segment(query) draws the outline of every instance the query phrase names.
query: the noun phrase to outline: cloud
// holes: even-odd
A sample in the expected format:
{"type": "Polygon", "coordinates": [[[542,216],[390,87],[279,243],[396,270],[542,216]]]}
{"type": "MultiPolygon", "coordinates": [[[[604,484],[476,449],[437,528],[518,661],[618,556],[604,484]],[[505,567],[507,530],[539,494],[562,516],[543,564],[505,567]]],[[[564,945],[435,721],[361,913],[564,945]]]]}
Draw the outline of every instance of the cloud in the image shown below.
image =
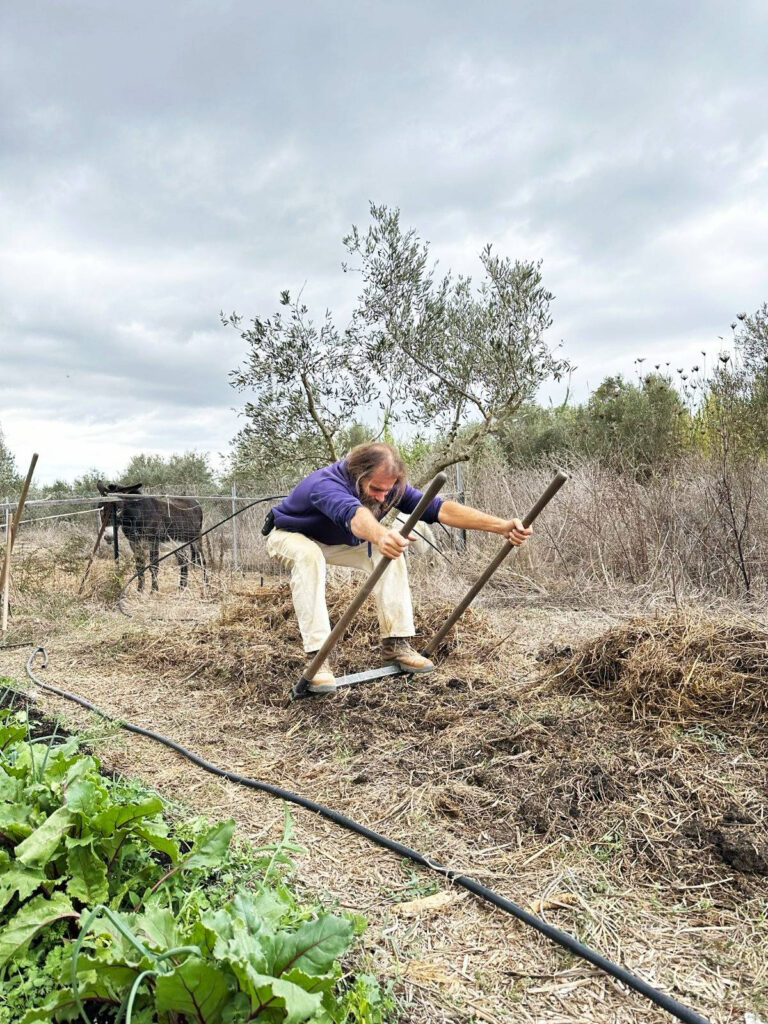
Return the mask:
{"type": "Polygon", "coordinates": [[[723,334],[735,311],[764,302],[768,80],[763,49],[768,17],[763,5],[657,1],[640,6],[548,2],[540,5],[442,2],[249,4],[242,0],[105,6],[92,0],[29,1],[3,12],[4,117],[0,123],[0,180],[3,226],[0,248],[0,425],[15,452],[41,445],[41,474],[75,476],[94,464],[115,473],[135,451],[223,450],[238,428],[228,374],[244,358],[243,342],[218,323],[218,310],[270,315],[282,288],[302,289],[317,317],[329,306],[344,322],[354,299],[356,279],[340,273],[341,237],[353,221],[365,225],[369,199],[401,207],[403,220],[429,239],[442,268],[477,274],[477,255],[487,240],[512,258],[543,259],[545,282],[555,293],[553,335],[580,367],[573,391],[580,397],[608,371],[631,373],[636,355],[699,350],[723,334]]]}

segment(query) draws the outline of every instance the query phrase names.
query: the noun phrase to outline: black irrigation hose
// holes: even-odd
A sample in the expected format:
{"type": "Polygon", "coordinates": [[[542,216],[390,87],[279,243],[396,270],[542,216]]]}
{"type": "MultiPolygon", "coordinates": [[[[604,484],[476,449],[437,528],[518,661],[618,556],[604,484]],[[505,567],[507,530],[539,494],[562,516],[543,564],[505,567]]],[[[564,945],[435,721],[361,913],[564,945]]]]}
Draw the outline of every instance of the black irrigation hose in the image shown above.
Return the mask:
{"type": "Polygon", "coordinates": [[[453,561],[432,541],[424,534],[420,532],[415,528],[410,531],[412,533],[421,539],[439,555],[452,566],[454,565],[453,561]]]}
{"type": "Polygon", "coordinates": [[[403,844],[382,835],[327,807],[280,787],[223,769],[209,762],[172,740],[160,734],[114,717],[85,699],[41,681],[32,671],[32,662],[40,652],[44,657],[42,668],[46,668],[49,660],[46,648],[38,645],[33,651],[26,662],[26,670],[30,679],[39,686],[75,703],[131,732],[159,742],[183,755],[201,768],[225,779],[270,794],[314,812],[386,849],[432,870],[534,928],[556,943],[599,968],[612,977],[638,992],[686,1024],[711,1024],[707,1019],[591,949],[574,938],[474,880],[458,873],[432,860],[403,844]]]}
{"type": "MultiPolygon", "coordinates": [[[[417,528],[412,528],[410,532],[418,537],[423,541],[453,567],[454,563],[440,548],[423,533],[420,533],[417,528]]],[[[449,532],[443,523],[438,523],[447,534],[449,532]]],[[[399,522],[401,526],[404,521],[395,517],[395,522],[399,522]]]]}

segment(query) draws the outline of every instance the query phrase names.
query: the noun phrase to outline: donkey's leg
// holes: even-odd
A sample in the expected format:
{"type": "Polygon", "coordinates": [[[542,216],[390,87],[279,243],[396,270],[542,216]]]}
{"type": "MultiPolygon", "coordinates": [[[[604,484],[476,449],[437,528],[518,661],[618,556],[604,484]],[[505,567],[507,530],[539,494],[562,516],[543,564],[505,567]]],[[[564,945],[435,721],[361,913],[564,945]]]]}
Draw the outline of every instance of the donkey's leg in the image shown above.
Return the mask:
{"type": "Polygon", "coordinates": [[[176,552],[176,558],[180,568],[180,573],[179,588],[184,590],[187,586],[188,580],[188,568],[189,564],[188,549],[183,549],[176,552]]]}
{"type": "Polygon", "coordinates": [[[150,560],[149,565],[152,582],[151,588],[153,592],[159,591],[158,580],[158,574],[159,568],[158,564],[159,552],[159,538],[155,536],[150,539],[150,560]]]}
{"type": "Polygon", "coordinates": [[[140,541],[131,539],[130,544],[134,555],[136,568],[138,576],[137,588],[138,592],[142,592],[144,588],[144,574],[147,564],[147,555],[146,546],[140,541]]]}
{"type": "Polygon", "coordinates": [[[205,555],[203,563],[206,567],[206,569],[209,564],[215,572],[216,570],[216,564],[215,553],[211,539],[211,534],[207,534],[202,538],[201,549],[201,557],[205,551],[205,555]]]}
{"type": "Polygon", "coordinates": [[[204,586],[207,582],[206,563],[204,556],[202,539],[200,536],[192,546],[193,558],[200,566],[202,571],[202,579],[204,586]]]}

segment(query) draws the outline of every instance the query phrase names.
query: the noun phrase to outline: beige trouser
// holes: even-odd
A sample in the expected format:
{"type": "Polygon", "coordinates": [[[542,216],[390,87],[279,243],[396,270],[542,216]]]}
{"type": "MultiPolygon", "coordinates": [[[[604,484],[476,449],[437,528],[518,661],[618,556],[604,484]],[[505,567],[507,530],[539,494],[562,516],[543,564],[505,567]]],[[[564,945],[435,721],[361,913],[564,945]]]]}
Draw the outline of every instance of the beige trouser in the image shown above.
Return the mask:
{"type": "MultiPolygon", "coordinates": [[[[325,596],[326,564],[359,568],[369,574],[383,556],[366,542],[356,546],[323,544],[296,532],[274,529],[267,537],[267,553],[292,570],[290,580],[293,600],[305,652],[318,651],[331,631],[325,596]]],[[[372,591],[375,600],[382,637],[411,637],[415,633],[411,598],[405,557],[401,555],[392,560],[372,591]]]]}

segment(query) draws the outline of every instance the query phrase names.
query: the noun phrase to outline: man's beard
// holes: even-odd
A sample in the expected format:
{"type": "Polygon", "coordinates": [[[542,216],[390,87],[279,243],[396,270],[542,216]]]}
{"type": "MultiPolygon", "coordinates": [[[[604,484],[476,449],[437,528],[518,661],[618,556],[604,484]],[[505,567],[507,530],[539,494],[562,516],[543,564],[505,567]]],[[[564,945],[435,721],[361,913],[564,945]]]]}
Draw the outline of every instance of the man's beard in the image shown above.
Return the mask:
{"type": "Polygon", "coordinates": [[[360,497],[361,504],[377,518],[381,518],[384,513],[385,503],[377,500],[371,496],[363,494],[360,497]]]}

